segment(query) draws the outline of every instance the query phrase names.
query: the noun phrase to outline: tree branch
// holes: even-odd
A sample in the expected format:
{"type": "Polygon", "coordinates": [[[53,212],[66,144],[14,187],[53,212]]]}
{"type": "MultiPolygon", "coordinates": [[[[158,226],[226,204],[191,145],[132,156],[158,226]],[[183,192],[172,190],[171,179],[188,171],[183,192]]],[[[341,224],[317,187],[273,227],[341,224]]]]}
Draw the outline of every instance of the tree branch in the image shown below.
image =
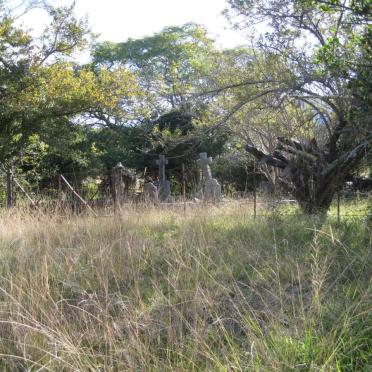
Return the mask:
{"type": "Polygon", "coordinates": [[[266,154],[262,151],[253,146],[247,144],[245,148],[247,152],[251,153],[251,154],[263,164],[265,164],[269,165],[283,169],[287,166],[287,162],[285,162],[283,157],[280,159],[268,154],[266,154]]]}

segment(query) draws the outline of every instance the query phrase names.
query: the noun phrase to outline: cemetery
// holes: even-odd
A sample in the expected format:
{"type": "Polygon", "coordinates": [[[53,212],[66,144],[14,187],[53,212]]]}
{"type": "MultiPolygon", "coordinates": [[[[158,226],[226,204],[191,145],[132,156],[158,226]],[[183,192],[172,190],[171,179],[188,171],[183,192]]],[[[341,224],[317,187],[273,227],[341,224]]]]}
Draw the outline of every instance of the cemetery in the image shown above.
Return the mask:
{"type": "Polygon", "coordinates": [[[372,371],[371,266],[372,240],[371,1],[255,0],[138,0],[134,1],[58,0],[1,0],[0,5],[0,371],[142,371],[188,372],[289,371],[372,371]]]}
{"type": "MultiPolygon", "coordinates": [[[[6,177],[6,187],[5,197],[7,209],[19,209],[70,216],[71,214],[82,215],[88,214],[96,217],[122,214],[136,206],[140,209],[144,206],[160,206],[184,211],[188,208],[202,207],[206,204],[223,205],[234,201],[238,203],[250,206],[250,212],[253,217],[257,217],[257,207],[263,213],[270,211],[273,207],[287,204],[296,205],[297,201],[281,190],[272,189],[267,181],[263,181],[262,175],[254,169],[252,173],[245,175],[251,179],[251,187],[243,193],[224,195],[220,184],[217,179],[213,178],[211,167],[213,160],[203,151],[195,162],[199,180],[191,185],[186,193],[187,171],[182,163],[181,185],[178,189],[178,193],[172,193],[171,183],[167,178],[167,168],[168,160],[165,155],[160,155],[155,162],[157,168],[152,172],[152,176],[126,169],[120,161],[113,167],[109,179],[109,186],[100,190],[102,175],[91,176],[89,173],[82,175],[98,186],[96,192],[91,196],[80,186],[75,186],[71,179],[76,179],[76,174],[71,174],[69,179],[62,174],[58,175],[57,179],[53,184],[54,189],[52,193],[46,194],[34,194],[28,191],[11,172],[2,172],[6,177]]],[[[358,198],[369,201],[370,195],[369,188],[359,190],[353,187],[353,182],[345,183],[344,188],[338,192],[333,214],[337,216],[337,220],[353,214],[349,211],[340,211],[341,197],[344,202],[358,198]]],[[[369,211],[363,211],[365,217],[369,211]]]]}

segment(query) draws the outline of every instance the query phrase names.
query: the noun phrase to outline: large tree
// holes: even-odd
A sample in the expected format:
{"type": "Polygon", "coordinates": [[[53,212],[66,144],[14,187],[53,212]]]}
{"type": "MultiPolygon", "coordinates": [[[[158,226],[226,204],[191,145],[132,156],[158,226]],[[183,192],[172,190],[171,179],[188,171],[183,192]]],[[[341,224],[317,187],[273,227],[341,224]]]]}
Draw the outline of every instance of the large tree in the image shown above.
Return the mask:
{"type": "Polygon", "coordinates": [[[280,183],[294,195],[305,212],[310,213],[324,212],[328,209],[335,193],[348,173],[356,167],[371,148],[372,135],[370,118],[371,110],[371,32],[370,5],[363,1],[350,1],[274,0],[270,1],[258,0],[229,0],[230,7],[229,16],[239,22],[240,27],[253,30],[255,34],[252,38],[256,53],[260,58],[261,67],[259,77],[247,76],[238,84],[233,84],[227,88],[240,91],[238,97],[241,107],[258,97],[270,96],[270,101],[282,106],[289,103],[313,112],[313,136],[309,138],[278,136],[274,147],[271,152],[267,152],[256,142],[247,143],[246,149],[264,164],[280,169],[280,183]],[[273,59],[279,68],[271,69],[273,59]],[[240,93],[246,86],[246,94],[240,93]],[[265,32],[260,32],[263,24],[265,32]],[[322,133],[321,140],[318,134],[322,133]]]}
{"type": "MultiPolygon", "coordinates": [[[[200,90],[201,84],[209,78],[210,72],[214,67],[216,50],[213,43],[202,26],[191,23],[182,26],[168,27],[156,34],[135,40],[131,39],[120,43],[105,42],[96,45],[93,55],[95,69],[124,67],[136,74],[141,87],[146,93],[142,100],[135,103],[142,109],[137,111],[137,119],[132,122],[138,128],[142,128],[144,135],[149,139],[140,146],[137,160],[143,160],[147,162],[143,167],[153,163],[158,153],[164,153],[173,158],[170,166],[180,167],[182,162],[191,164],[201,149],[215,154],[221,151],[224,137],[220,136],[210,137],[199,137],[194,133],[199,133],[200,128],[210,125],[213,119],[208,107],[210,96],[197,94],[200,90]]],[[[115,122],[113,117],[110,122],[115,122]]]]}
{"type": "MultiPolygon", "coordinates": [[[[23,150],[27,148],[29,141],[39,135],[47,142],[46,133],[55,134],[54,127],[60,123],[74,125],[74,119],[81,118],[83,114],[95,112],[114,112],[123,114],[123,100],[131,100],[137,93],[135,76],[123,68],[110,71],[103,69],[96,73],[90,66],[81,66],[73,60],[74,53],[82,50],[87,44],[89,35],[85,23],[74,17],[73,6],[55,8],[44,4],[43,9],[48,13],[50,21],[40,37],[34,37],[16,22],[17,18],[4,1],[0,9],[0,162],[17,159],[22,156],[23,150]]],[[[39,6],[38,2],[31,3],[39,6]]],[[[24,10],[30,9],[25,5],[24,10]]]]}
{"type": "Polygon", "coordinates": [[[95,65],[108,67],[123,66],[138,74],[139,81],[142,87],[148,94],[147,98],[148,108],[152,114],[160,115],[172,109],[177,109],[188,104],[193,103],[191,94],[195,89],[199,79],[204,77],[208,65],[206,61],[208,54],[214,50],[213,41],[207,36],[207,32],[202,26],[191,23],[182,26],[172,27],[167,27],[158,33],[138,39],[132,39],[119,43],[105,42],[97,45],[93,54],[95,65]]]}

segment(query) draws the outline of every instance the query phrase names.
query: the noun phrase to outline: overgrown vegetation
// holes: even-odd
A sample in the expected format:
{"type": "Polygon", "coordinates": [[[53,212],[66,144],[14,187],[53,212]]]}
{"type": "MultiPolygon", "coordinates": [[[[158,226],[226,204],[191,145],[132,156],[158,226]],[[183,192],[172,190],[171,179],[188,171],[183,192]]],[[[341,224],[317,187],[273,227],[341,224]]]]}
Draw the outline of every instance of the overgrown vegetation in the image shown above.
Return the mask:
{"type": "Polygon", "coordinates": [[[0,368],[7,370],[139,370],[154,371],[195,370],[232,371],[313,370],[366,371],[371,368],[371,292],[370,277],[372,238],[370,220],[364,217],[350,217],[338,223],[331,215],[319,231],[314,220],[294,213],[271,213],[253,220],[250,207],[233,203],[224,207],[209,206],[186,212],[154,209],[126,210],[121,219],[67,218],[13,214],[2,214],[0,226],[0,368]]]}
{"type": "Polygon", "coordinates": [[[226,16],[252,36],[246,47],[219,50],[202,25],[167,26],[157,34],[118,43],[105,42],[94,45],[87,24],[74,16],[74,5],[57,7],[43,0],[0,1],[0,206],[5,200],[9,211],[0,210],[0,370],[129,371],[372,371],[371,271],[372,205],[368,192],[371,188],[371,6],[369,1],[257,0],[226,0],[226,16]],[[298,202],[298,207],[283,206],[260,210],[255,220],[250,205],[231,202],[210,205],[190,201],[187,212],[178,203],[141,205],[143,183],[159,172],[155,161],[160,154],[168,156],[167,177],[172,183],[172,196],[194,197],[203,183],[195,161],[201,151],[215,158],[213,171],[226,195],[252,191],[263,189],[276,195],[283,190],[298,202]],[[22,14],[37,9],[46,12],[49,22],[40,36],[22,26],[22,14]],[[115,200],[115,216],[102,216],[107,200],[99,199],[110,192],[115,200]],[[341,216],[332,203],[335,195],[355,195],[355,189],[361,191],[354,200],[342,201],[341,216]],[[93,208],[102,208],[96,219],[85,215],[81,207],[96,203],[93,208]],[[137,203],[133,208],[120,205],[132,185],[134,190],[132,200],[137,203]],[[61,174],[72,176],[74,185],[62,184],[61,174]],[[14,183],[28,199],[14,198],[14,183]],[[84,51],[91,57],[84,63],[76,56],[84,51]],[[66,214],[73,210],[81,216],[66,214]],[[89,201],[81,200],[78,191],[89,201]]]}
{"type": "Polygon", "coordinates": [[[217,159],[216,166],[219,180],[227,191],[247,191],[253,184],[254,157],[258,159],[262,178],[269,182],[270,189],[283,189],[298,201],[303,211],[308,214],[325,214],[345,181],[362,174],[372,184],[370,177],[371,129],[371,4],[366,0],[329,1],[295,0],[226,0],[226,14],[237,28],[243,28],[248,39],[247,46],[221,50],[209,36],[205,26],[191,23],[176,26],[165,25],[162,31],[136,40],[130,39],[115,43],[110,41],[93,43],[87,23],[75,16],[73,0],[70,6],[55,7],[43,0],[20,0],[17,7],[13,1],[2,0],[0,7],[0,169],[23,176],[23,187],[42,195],[51,190],[57,191],[55,180],[58,174],[74,173],[77,184],[82,184],[95,174],[101,185],[107,186],[114,166],[119,162],[133,174],[155,176],[157,169],[155,161],[161,153],[169,158],[168,175],[174,190],[181,190],[183,176],[182,165],[186,167],[186,186],[192,195],[201,178],[194,162],[202,151],[217,159]],[[49,22],[41,36],[22,25],[20,12],[32,12],[35,7],[47,14],[49,22]],[[83,51],[90,56],[84,63],[76,56],[83,51]]]}

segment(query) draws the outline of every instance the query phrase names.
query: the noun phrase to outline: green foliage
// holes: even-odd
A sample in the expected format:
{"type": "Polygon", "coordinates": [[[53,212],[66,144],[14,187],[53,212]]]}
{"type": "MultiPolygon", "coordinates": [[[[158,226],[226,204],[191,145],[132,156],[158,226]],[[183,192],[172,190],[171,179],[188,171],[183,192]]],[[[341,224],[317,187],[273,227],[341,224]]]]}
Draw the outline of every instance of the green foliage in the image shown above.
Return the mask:
{"type": "Polygon", "coordinates": [[[93,168],[100,169],[100,166],[109,171],[116,165],[118,161],[122,162],[127,167],[144,171],[143,170],[149,160],[149,159],[145,152],[140,152],[139,149],[143,149],[150,146],[150,141],[147,135],[146,130],[143,126],[119,126],[115,128],[98,128],[88,133],[87,140],[91,147],[91,167],[93,168]]]}
{"type": "Polygon", "coordinates": [[[150,101],[155,107],[159,116],[171,108],[177,108],[189,101],[188,94],[195,89],[197,79],[202,77],[207,69],[206,59],[213,49],[212,40],[207,37],[206,30],[201,26],[190,23],[180,27],[169,27],[154,35],[135,40],[130,39],[122,43],[113,43],[107,42],[96,46],[93,55],[95,64],[101,66],[109,66],[122,65],[137,73],[142,87],[148,91],[150,101]]]}
{"type": "MultiPolygon", "coordinates": [[[[215,167],[219,178],[225,177],[226,188],[245,189],[247,158],[235,168],[226,160],[236,155],[235,144],[253,143],[268,153],[275,148],[277,136],[293,137],[305,142],[314,141],[328,153],[327,146],[336,148],[327,159],[337,159],[341,151],[349,151],[368,134],[371,99],[371,71],[370,67],[371,29],[368,20],[370,3],[360,0],[344,3],[337,1],[288,0],[272,2],[229,0],[232,11],[251,27],[252,21],[266,22],[266,34],[254,38],[255,49],[239,48],[218,51],[203,26],[191,23],[176,27],[168,27],[153,35],[119,43],[106,42],[95,45],[92,51],[93,63],[83,66],[74,60],[75,54],[89,44],[90,36],[85,23],[75,17],[73,7],[42,6],[49,16],[50,22],[38,39],[17,24],[7,1],[3,1],[0,13],[0,162],[27,173],[26,177],[35,189],[61,172],[89,171],[108,175],[118,160],[132,169],[156,171],[155,159],[162,152],[170,158],[169,168],[172,180],[179,189],[182,163],[190,170],[190,180],[199,178],[195,163],[199,152],[204,151],[215,158],[222,155],[215,167]],[[340,123],[348,128],[330,146],[327,142],[340,123]],[[308,35],[312,46],[304,50],[303,43],[308,35]]],[[[275,185],[279,176],[268,167],[263,167],[266,178],[275,185]]],[[[26,6],[41,6],[41,1],[31,1],[26,6]]]]}
{"type": "MultiPolygon", "coordinates": [[[[213,166],[213,175],[219,182],[225,195],[231,192],[243,192],[252,191],[254,187],[253,168],[253,159],[248,155],[244,149],[228,148],[221,155],[214,159],[213,166]]],[[[255,174],[257,186],[262,177],[258,174],[255,174]]]]}
{"type": "Polygon", "coordinates": [[[371,33],[369,12],[370,5],[363,1],[342,2],[338,1],[276,0],[268,2],[263,0],[229,0],[230,8],[227,12],[237,24],[250,32],[256,53],[255,63],[250,63],[251,71],[257,71],[258,79],[250,78],[230,86],[232,101],[231,106],[239,109],[236,120],[247,134],[247,149],[264,163],[282,170],[282,177],[275,177],[301,204],[305,212],[310,213],[315,210],[328,209],[334,194],[348,174],[354,171],[371,150],[370,112],[371,102],[371,33]],[[256,22],[266,27],[264,32],[259,32],[256,22]],[[295,138],[297,142],[291,142],[290,137],[295,138]]]}
{"type": "MultiPolygon", "coordinates": [[[[190,169],[190,173],[196,176],[195,161],[200,151],[207,151],[213,156],[222,152],[227,136],[222,130],[212,135],[205,134],[216,119],[208,104],[210,97],[201,95],[195,96],[196,89],[201,89],[201,81],[208,80],[211,71],[216,67],[215,58],[217,52],[203,27],[193,24],[187,24],[180,27],[168,27],[161,32],[151,36],[116,44],[107,42],[96,46],[93,54],[94,58],[94,64],[98,70],[103,66],[113,69],[117,66],[124,66],[137,74],[139,84],[145,91],[143,115],[137,121],[137,126],[147,138],[140,144],[134,140],[134,144],[125,143],[130,154],[137,147],[137,159],[135,168],[146,167],[152,172],[156,172],[155,160],[160,153],[166,154],[171,160],[168,168],[172,169],[174,182],[181,182],[181,164],[184,163],[190,169]]],[[[134,164],[123,154],[122,160],[125,165],[134,164]]],[[[117,135],[112,131],[113,137],[117,135]]]]}
{"type": "Polygon", "coordinates": [[[2,124],[0,131],[0,160],[2,161],[18,157],[34,135],[43,135],[45,141],[50,128],[54,129],[55,123],[65,123],[78,115],[107,112],[114,113],[123,117],[126,112],[120,106],[125,98],[129,100],[137,96],[136,82],[132,74],[123,69],[92,71],[90,67],[80,67],[76,63],[67,61],[67,57],[84,47],[87,41],[87,32],[84,23],[74,17],[72,8],[53,8],[47,5],[45,9],[51,17],[50,24],[39,39],[34,39],[25,31],[15,25],[14,18],[4,9],[0,15],[0,48],[2,55],[0,66],[1,105],[0,116],[2,124]]]}

